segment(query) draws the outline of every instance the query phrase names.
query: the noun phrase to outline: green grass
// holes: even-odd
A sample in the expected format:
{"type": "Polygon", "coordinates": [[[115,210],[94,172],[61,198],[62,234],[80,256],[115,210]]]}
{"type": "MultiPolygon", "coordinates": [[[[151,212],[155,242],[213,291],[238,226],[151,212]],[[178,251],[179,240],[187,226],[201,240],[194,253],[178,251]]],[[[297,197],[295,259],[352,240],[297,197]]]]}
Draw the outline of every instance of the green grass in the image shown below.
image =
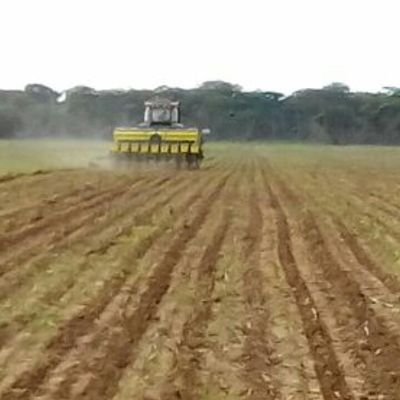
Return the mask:
{"type": "Polygon", "coordinates": [[[206,144],[207,148],[212,156],[217,157],[219,153],[237,158],[245,157],[250,153],[255,151],[259,154],[267,156],[270,160],[295,165],[299,164],[311,166],[316,163],[322,163],[328,166],[334,165],[341,166],[345,163],[357,166],[392,167],[396,166],[400,167],[400,147],[356,145],[343,146],[311,144],[288,142],[237,142],[233,143],[229,142],[212,142],[206,144]]]}
{"type": "Polygon", "coordinates": [[[84,167],[97,160],[103,157],[107,157],[110,144],[106,142],[87,140],[70,140],[66,139],[62,140],[36,139],[38,140],[28,139],[30,140],[0,140],[0,175],[10,173],[31,172],[37,170],[43,170],[61,168],[67,168],[84,167]]]}
{"type": "MultiPolygon", "coordinates": [[[[331,166],[341,166],[344,164],[365,167],[388,169],[395,167],[400,169],[400,147],[366,146],[348,146],[314,145],[297,143],[267,142],[245,142],[241,143],[219,142],[205,143],[205,151],[206,157],[217,159],[222,158],[239,160],[255,153],[265,155],[270,161],[285,165],[309,166],[316,167],[320,165],[331,166]]],[[[30,139],[28,140],[0,140],[0,175],[9,173],[30,172],[37,170],[84,167],[107,158],[111,142],[97,140],[51,139],[30,139]]]]}

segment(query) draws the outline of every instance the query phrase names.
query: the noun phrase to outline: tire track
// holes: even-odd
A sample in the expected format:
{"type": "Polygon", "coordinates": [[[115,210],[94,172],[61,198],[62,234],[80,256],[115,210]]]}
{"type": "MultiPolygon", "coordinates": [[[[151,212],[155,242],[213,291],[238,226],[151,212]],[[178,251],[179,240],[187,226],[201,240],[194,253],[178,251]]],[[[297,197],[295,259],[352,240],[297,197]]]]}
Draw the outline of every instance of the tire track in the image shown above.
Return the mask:
{"type": "Polygon", "coordinates": [[[332,345],[332,340],[325,324],[320,318],[313,298],[306,284],[301,275],[292,251],[292,245],[290,231],[286,215],[281,205],[277,196],[273,191],[264,174],[264,181],[265,187],[270,197],[272,206],[276,212],[278,235],[278,256],[285,273],[288,284],[292,287],[294,296],[302,319],[305,333],[310,347],[311,353],[315,361],[315,370],[321,386],[321,390],[325,400],[336,400],[339,398],[345,400],[355,400],[347,384],[332,345]]]}
{"type": "MultiPolygon", "coordinates": [[[[30,398],[39,391],[41,385],[51,372],[62,360],[65,355],[75,347],[79,338],[92,330],[95,321],[121,289],[128,278],[130,271],[126,270],[113,277],[104,290],[73,318],[65,322],[57,334],[46,347],[45,351],[47,355],[38,366],[23,373],[9,389],[2,396],[3,400],[17,399],[21,400],[30,398]]],[[[156,270],[145,292],[142,297],[140,311],[151,314],[155,312],[157,305],[154,299],[163,295],[168,288],[167,280],[160,282],[154,280],[160,277],[168,277],[168,273],[172,272],[176,259],[180,254],[181,246],[188,242],[197,229],[195,223],[199,224],[208,212],[207,204],[203,203],[201,209],[189,227],[183,226],[173,243],[156,270]]],[[[131,336],[139,338],[145,331],[145,325],[150,322],[137,312],[130,318],[131,336]],[[138,322],[138,327],[135,328],[134,322],[138,322]],[[140,324],[144,321],[144,325],[140,324]]],[[[146,241],[136,250],[135,260],[141,259],[153,245],[154,237],[146,241]]],[[[208,200],[213,200],[222,189],[228,178],[227,175],[217,186],[208,200]]],[[[115,355],[119,357],[130,357],[129,350],[124,346],[115,355]]],[[[104,373],[108,375],[114,372],[104,368],[95,379],[102,378],[104,373]]],[[[197,191],[186,204],[192,203],[200,197],[197,191]]],[[[110,345],[118,345],[118,341],[110,343],[110,345]]],[[[118,381],[111,389],[116,390],[118,381]]],[[[109,385],[103,381],[100,386],[109,385]]],[[[98,369],[104,365],[97,365],[98,369]]],[[[93,390],[98,393],[94,386],[93,390]]],[[[110,349],[112,354],[114,349],[110,349]]],[[[203,191],[202,187],[199,192],[203,191]]]]}

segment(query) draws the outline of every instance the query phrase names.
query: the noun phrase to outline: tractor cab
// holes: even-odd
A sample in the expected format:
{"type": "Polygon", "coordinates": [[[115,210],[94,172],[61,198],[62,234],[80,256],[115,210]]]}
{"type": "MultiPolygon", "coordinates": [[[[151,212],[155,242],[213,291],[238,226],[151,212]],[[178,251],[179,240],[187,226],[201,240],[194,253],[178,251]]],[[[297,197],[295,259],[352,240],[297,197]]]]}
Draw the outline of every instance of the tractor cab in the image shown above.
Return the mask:
{"type": "Polygon", "coordinates": [[[179,128],[183,126],[180,122],[180,103],[177,101],[171,101],[167,99],[159,97],[157,97],[152,100],[145,102],[144,122],[140,125],[148,127],[157,126],[166,126],[179,128]]]}

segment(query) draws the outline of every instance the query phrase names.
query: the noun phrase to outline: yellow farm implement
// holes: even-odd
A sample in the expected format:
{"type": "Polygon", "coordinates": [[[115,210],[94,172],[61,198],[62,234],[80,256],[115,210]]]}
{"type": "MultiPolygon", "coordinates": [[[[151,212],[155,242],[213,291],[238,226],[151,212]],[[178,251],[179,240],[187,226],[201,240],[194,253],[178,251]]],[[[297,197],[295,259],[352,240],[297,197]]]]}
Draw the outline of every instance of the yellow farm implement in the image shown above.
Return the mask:
{"type": "Polygon", "coordinates": [[[180,115],[179,102],[172,102],[166,99],[158,98],[145,103],[145,107],[144,122],[135,127],[119,127],[115,129],[113,134],[114,144],[112,151],[114,157],[119,160],[124,159],[140,161],[145,160],[163,161],[174,160],[179,168],[185,162],[189,168],[199,168],[201,160],[203,159],[203,133],[207,133],[196,128],[186,128],[180,122],[180,115]]]}

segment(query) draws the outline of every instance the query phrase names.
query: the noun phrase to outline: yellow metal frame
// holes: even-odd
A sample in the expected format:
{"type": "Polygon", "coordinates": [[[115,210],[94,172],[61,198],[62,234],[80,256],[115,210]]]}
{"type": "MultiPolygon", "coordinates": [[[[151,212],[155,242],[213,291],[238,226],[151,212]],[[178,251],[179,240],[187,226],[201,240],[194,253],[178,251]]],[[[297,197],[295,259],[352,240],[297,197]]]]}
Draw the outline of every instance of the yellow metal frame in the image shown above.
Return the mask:
{"type": "Polygon", "coordinates": [[[201,148],[202,144],[201,133],[196,129],[190,129],[174,130],[170,129],[160,130],[147,130],[131,128],[118,128],[113,132],[114,144],[111,152],[120,153],[147,154],[154,155],[160,154],[165,155],[192,154],[197,155],[201,154],[201,148]],[[158,135],[160,143],[150,143],[153,136],[158,135]]]}

